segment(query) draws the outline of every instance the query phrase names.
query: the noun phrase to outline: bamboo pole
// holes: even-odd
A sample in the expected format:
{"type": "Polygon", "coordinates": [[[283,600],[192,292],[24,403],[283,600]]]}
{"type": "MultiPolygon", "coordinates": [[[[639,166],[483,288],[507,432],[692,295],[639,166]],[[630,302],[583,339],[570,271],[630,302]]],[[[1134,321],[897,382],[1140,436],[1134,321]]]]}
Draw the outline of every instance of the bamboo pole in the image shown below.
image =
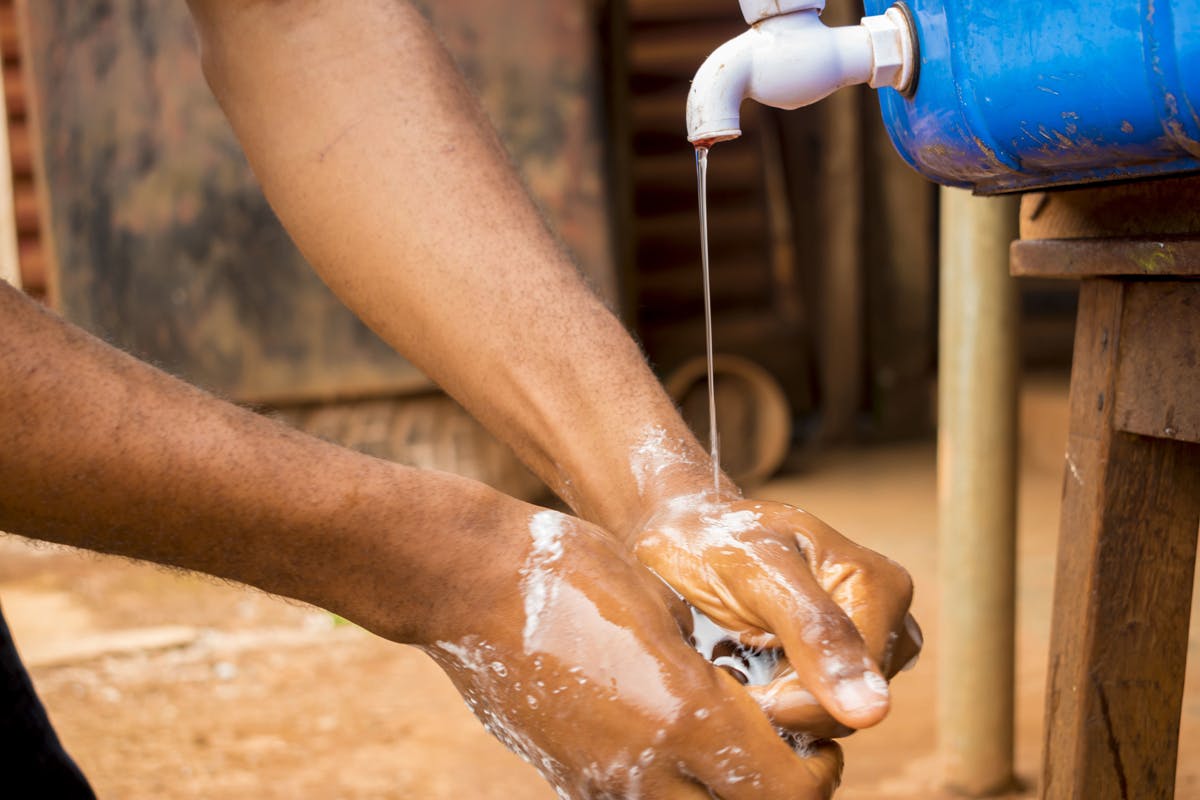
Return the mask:
{"type": "MultiPolygon", "coordinates": [[[[819,163],[820,201],[824,207],[820,222],[824,243],[819,276],[819,298],[815,307],[820,355],[817,364],[821,390],[819,442],[844,441],[853,437],[862,400],[864,352],[863,243],[867,234],[864,217],[862,98],[858,91],[837,91],[820,103],[821,135],[827,144],[819,163]]],[[[858,24],[860,16],[851,3],[830,3],[821,18],[830,26],[858,24]]]]}
{"type": "Polygon", "coordinates": [[[978,198],[961,189],[941,189],[941,263],[938,468],[940,617],[939,622],[939,744],[946,787],[978,798],[1012,787],[1014,738],[1017,310],[1015,284],[1008,271],[1009,244],[1017,235],[1017,198],[978,198]]]}
{"type": "Polygon", "coordinates": [[[8,282],[17,288],[21,288],[21,278],[18,257],[17,235],[11,155],[9,143],[7,105],[4,92],[0,90],[0,279],[8,282]]]}

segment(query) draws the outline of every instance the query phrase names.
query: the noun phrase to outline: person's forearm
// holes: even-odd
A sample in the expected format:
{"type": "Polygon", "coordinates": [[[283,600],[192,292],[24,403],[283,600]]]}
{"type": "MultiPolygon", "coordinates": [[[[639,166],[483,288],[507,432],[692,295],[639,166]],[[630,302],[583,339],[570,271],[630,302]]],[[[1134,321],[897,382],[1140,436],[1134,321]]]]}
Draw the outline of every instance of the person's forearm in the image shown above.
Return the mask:
{"type": "Polygon", "coordinates": [[[484,562],[495,557],[491,543],[504,532],[495,522],[497,493],[462,478],[405,468],[324,443],[207,395],[118,351],[54,317],[0,281],[0,530],[205,572],[327,607],[403,641],[420,641],[469,593],[488,589],[484,562]],[[461,593],[446,594],[460,575],[461,593]],[[407,583],[405,592],[396,592],[397,580],[407,583]]]}
{"type": "Polygon", "coordinates": [[[669,472],[671,488],[711,486],[711,465],[648,368],[634,341],[585,284],[546,228],[511,167],[497,138],[436,39],[415,10],[394,0],[251,3],[191,0],[201,34],[205,73],[231,121],[274,208],[308,259],[338,295],[378,333],[439,383],[503,440],[584,517],[616,532],[627,532],[661,496],[669,472]]]}

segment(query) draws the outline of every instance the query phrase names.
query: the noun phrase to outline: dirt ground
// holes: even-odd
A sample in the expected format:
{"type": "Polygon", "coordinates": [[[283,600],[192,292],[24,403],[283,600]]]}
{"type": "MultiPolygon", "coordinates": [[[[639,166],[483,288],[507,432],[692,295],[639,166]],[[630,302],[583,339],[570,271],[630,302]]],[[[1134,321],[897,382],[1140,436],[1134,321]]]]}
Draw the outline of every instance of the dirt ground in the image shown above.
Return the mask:
{"type": "MultiPolygon", "coordinates": [[[[534,771],[485,734],[437,668],[418,651],[384,642],[327,614],[238,587],[116,559],[31,544],[0,535],[0,602],[63,739],[103,798],[474,798],[484,800],[553,798],[534,771]]],[[[927,654],[916,669],[896,679],[894,712],[882,725],[846,740],[847,768],[839,797],[845,800],[924,800],[938,796],[935,727],[936,627],[934,446],[923,443],[832,454],[808,474],[777,479],[758,494],[804,506],[864,544],[886,553],[909,567],[919,587],[914,609],[927,634],[927,654]]],[[[1020,539],[1018,771],[1032,785],[1036,775],[1065,424],[1065,386],[1061,381],[1034,381],[1023,395],[1020,539]]],[[[1177,797],[1200,799],[1200,618],[1194,600],[1177,797]]]]}

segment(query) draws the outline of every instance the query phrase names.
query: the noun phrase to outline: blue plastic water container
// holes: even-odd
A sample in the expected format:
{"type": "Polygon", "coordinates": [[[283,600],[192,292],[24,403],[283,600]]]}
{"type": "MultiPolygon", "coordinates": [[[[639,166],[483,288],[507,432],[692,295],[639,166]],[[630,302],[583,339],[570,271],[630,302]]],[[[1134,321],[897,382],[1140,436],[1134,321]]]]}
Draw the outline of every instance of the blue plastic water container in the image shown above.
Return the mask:
{"type": "MultiPolygon", "coordinates": [[[[905,0],[919,40],[920,56],[916,88],[908,97],[888,88],[879,92],[884,121],[898,151],[920,173],[937,183],[968,188],[987,194],[1200,171],[1200,0],[905,0]]],[[[891,0],[865,0],[867,14],[880,14],[893,4],[891,0]]]]}

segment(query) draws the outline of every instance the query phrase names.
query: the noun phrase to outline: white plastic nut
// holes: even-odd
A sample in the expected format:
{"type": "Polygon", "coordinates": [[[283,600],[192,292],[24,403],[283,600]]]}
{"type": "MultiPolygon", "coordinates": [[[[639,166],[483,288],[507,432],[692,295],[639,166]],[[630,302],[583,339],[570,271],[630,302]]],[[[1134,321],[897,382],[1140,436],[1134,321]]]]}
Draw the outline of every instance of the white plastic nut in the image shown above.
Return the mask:
{"type": "Polygon", "coordinates": [[[914,72],[914,48],[911,29],[902,11],[893,6],[883,15],[864,17],[862,23],[870,38],[873,54],[873,66],[869,85],[873,88],[891,87],[903,92],[907,89],[914,72]]]}

